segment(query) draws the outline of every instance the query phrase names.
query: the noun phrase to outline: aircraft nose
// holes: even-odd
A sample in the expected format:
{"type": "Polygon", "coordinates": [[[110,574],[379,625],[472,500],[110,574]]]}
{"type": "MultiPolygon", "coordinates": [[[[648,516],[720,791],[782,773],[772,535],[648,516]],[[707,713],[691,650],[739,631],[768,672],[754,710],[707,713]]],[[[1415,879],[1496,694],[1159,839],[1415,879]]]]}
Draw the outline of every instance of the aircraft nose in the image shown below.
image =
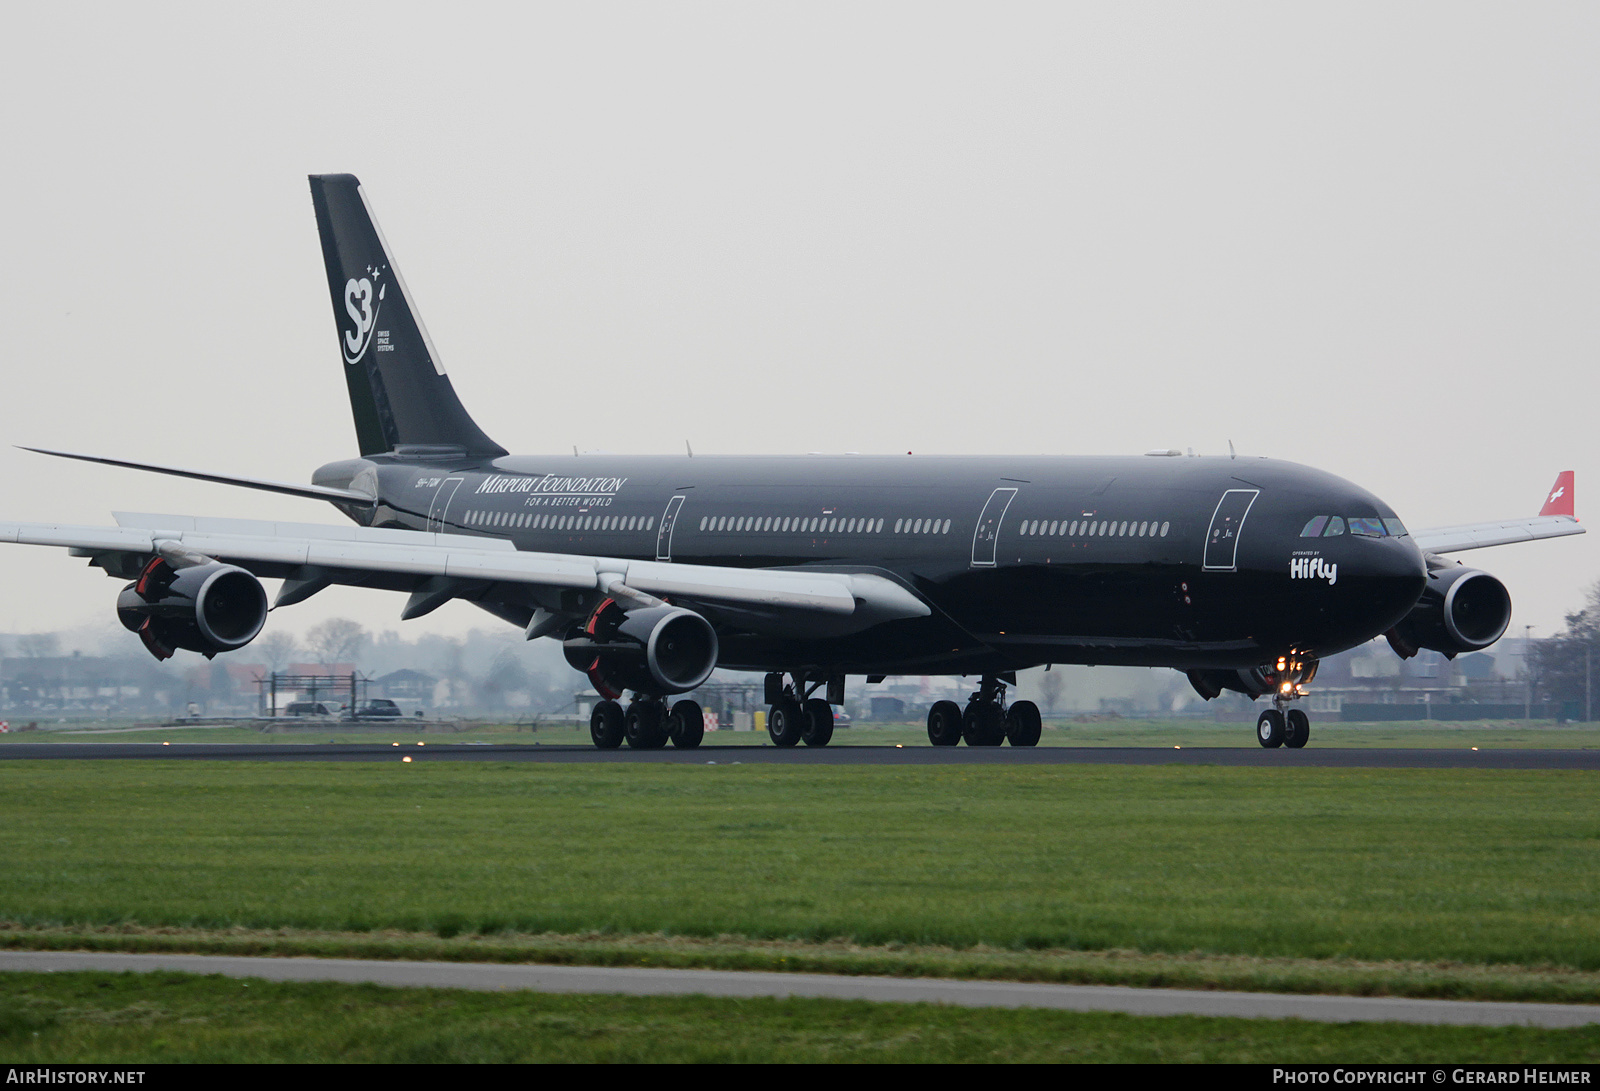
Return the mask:
{"type": "Polygon", "coordinates": [[[1356,575],[1364,595],[1370,596],[1373,613],[1390,619],[1384,630],[1405,616],[1415,606],[1427,582],[1427,569],[1422,553],[1410,536],[1368,540],[1362,543],[1366,547],[1358,552],[1356,575]]]}

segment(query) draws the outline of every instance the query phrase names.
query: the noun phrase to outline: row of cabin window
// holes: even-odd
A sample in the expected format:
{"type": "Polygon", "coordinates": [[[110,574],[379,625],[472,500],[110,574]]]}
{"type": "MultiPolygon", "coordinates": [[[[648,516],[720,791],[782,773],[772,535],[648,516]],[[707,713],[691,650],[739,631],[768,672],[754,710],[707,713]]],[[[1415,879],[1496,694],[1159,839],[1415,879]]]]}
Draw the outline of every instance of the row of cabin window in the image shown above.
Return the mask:
{"type": "Polygon", "coordinates": [[[476,510],[468,512],[467,521],[470,525],[557,530],[592,530],[648,531],[654,528],[654,516],[589,515],[540,513],[522,513],[476,510]]]}
{"type": "Polygon", "coordinates": [[[1125,521],[1065,520],[1054,521],[1040,520],[1032,520],[1023,522],[1020,533],[1025,536],[1154,536],[1166,537],[1170,528],[1170,522],[1138,521],[1125,521]]]}
{"type": "Polygon", "coordinates": [[[861,518],[819,517],[765,517],[705,516],[700,521],[700,530],[714,533],[721,532],[873,533],[880,532],[884,521],[861,518]]]}
{"type": "MultiPolygon", "coordinates": [[[[829,517],[759,517],[705,516],[700,521],[699,530],[711,532],[846,533],[882,533],[887,519],[829,517]]],[[[948,533],[952,520],[940,519],[897,519],[893,529],[893,533],[934,534],[948,533]]]]}

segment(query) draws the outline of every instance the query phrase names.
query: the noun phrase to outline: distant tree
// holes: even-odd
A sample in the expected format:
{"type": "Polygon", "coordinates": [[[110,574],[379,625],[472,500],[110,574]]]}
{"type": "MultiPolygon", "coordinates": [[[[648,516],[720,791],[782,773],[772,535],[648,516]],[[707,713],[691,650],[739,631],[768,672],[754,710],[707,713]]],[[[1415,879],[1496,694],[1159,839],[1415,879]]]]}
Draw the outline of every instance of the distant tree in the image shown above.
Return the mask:
{"type": "Polygon", "coordinates": [[[437,651],[436,668],[446,684],[447,695],[441,703],[459,707],[470,703],[471,678],[465,667],[465,644],[459,637],[444,638],[437,651]]]}
{"type": "Polygon", "coordinates": [[[58,656],[60,643],[57,633],[29,633],[18,637],[18,646],[24,656],[33,659],[58,656]]]}
{"type": "Polygon", "coordinates": [[[1062,694],[1063,686],[1063,676],[1060,672],[1046,671],[1043,675],[1039,684],[1040,694],[1044,701],[1047,715],[1053,716],[1062,694]]]}
{"type": "Polygon", "coordinates": [[[509,702],[509,693],[527,690],[530,683],[530,676],[511,648],[507,648],[496,657],[480,687],[484,701],[492,707],[505,708],[509,702]]]}
{"type": "Polygon", "coordinates": [[[319,664],[329,666],[334,664],[355,662],[368,638],[367,632],[358,622],[345,618],[331,618],[312,627],[306,634],[307,646],[319,664]]]}
{"type": "Polygon", "coordinates": [[[1586,700],[1593,691],[1596,703],[1600,705],[1600,580],[1587,588],[1583,608],[1566,616],[1564,630],[1554,636],[1535,642],[1528,651],[1527,667],[1535,693],[1550,702],[1575,704],[1582,714],[1586,700]]]}
{"type": "Polygon", "coordinates": [[[279,629],[273,629],[256,639],[252,646],[256,651],[258,657],[272,673],[282,672],[300,651],[299,641],[292,633],[279,629]]]}

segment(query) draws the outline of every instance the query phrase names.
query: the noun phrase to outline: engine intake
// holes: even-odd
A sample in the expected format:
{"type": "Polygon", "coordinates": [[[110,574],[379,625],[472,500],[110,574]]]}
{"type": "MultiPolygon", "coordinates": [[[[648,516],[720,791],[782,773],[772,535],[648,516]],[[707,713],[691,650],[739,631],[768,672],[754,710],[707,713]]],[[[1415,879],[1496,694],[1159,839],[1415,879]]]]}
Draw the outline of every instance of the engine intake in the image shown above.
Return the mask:
{"type": "Polygon", "coordinates": [[[570,665],[587,673],[600,694],[613,699],[629,688],[659,695],[687,692],[703,684],[716,666],[719,646],[715,630],[703,616],[688,609],[664,604],[625,613],[615,600],[607,599],[595,610],[581,630],[575,631],[564,641],[564,653],[570,665]]]}
{"type": "Polygon", "coordinates": [[[1440,652],[1448,658],[1487,647],[1499,639],[1508,627],[1511,616],[1510,594],[1500,580],[1481,571],[1457,565],[1430,570],[1428,581],[1416,606],[1386,636],[1394,650],[1405,659],[1424,648],[1440,652]]]}
{"type": "Polygon", "coordinates": [[[152,655],[163,661],[180,648],[212,657],[218,653],[235,650],[249,643],[263,628],[268,610],[266,592],[255,576],[244,569],[218,562],[175,568],[164,558],[158,556],[145,566],[138,579],[124,588],[117,601],[117,615],[123,626],[138,634],[152,655]]]}

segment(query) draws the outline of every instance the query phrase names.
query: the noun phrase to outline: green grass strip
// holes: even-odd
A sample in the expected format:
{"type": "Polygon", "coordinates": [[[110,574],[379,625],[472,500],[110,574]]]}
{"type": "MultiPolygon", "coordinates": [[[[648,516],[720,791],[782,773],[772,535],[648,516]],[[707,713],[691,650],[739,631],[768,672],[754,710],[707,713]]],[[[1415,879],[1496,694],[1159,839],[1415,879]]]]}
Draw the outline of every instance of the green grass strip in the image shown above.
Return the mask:
{"type": "Polygon", "coordinates": [[[1600,1003],[1600,973],[1545,967],[1299,959],[1106,951],[960,949],[906,945],[869,947],[840,942],[762,941],[730,936],[703,939],[657,935],[461,935],[445,938],[429,933],[368,932],[341,933],[289,930],[147,928],[133,925],[36,929],[0,923],[0,949],[202,954],[703,969],[969,979],[1212,990],[1561,1003],[1600,1003]]]}
{"type": "Polygon", "coordinates": [[[1085,766],[798,767],[763,765],[549,765],[418,761],[376,763],[0,762],[6,850],[0,856],[0,918],[32,929],[71,925],[455,934],[637,934],[996,950],[1137,951],[1152,954],[1600,969],[1600,780],[1594,772],[1085,766]]]}
{"type": "Polygon", "coordinates": [[[209,1063],[324,1062],[459,1063],[474,1062],[861,1062],[1470,1063],[1592,1063],[1600,1058],[1600,1026],[1561,1030],[1183,1017],[1155,1017],[805,999],[784,1000],[484,993],[321,983],[283,983],[167,973],[146,974],[0,974],[0,1052],[10,1064],[205,1062],[209,1063]]]}

